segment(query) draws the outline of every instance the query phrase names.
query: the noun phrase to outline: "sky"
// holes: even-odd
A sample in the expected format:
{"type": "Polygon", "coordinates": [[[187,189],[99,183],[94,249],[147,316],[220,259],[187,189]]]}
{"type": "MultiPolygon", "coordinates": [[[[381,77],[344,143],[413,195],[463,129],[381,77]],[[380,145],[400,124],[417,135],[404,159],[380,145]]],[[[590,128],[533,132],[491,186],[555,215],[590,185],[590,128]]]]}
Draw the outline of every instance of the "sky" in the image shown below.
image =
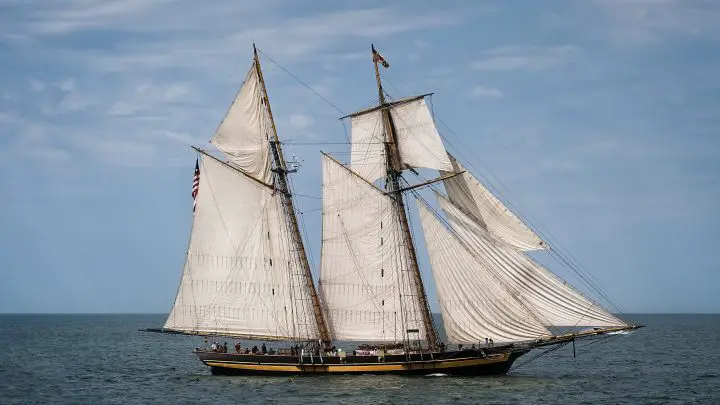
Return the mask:
{"type": "MultiPolygon", "coordinates": [[[[377,96],[369,50],[373,42],[392,66],[382,74],[387,91],[395,97],[433,92],[433,112],[447,146],[536,225],[576,258],[627,312],[720,312],[720,258],[714,245],[720,240],[720,74],[720,2],[698,0],[478,1],[310,1],[72,0],[0,0],[0,189],[0,312],[167,312],[172,304],[182,270],[192,217],[191,183],[196,154],[188,145],[206,146],[251,65],[253,42],[274,61],[262,59],[270,100],[286,153],[304,162],[293,179],[314,265],[319,263],[320,219],[320,149],[347,161],[346,129],[340,117],[372,104],[377,96]],[[283,70],[281,66],[338,108],[331,106],[283,70]]],[[[438,309],[423,245],[418,247],[432,307],[438,309]]],[[[552,269],[575,284],[572,273],[548,262],[552,269]]]]}

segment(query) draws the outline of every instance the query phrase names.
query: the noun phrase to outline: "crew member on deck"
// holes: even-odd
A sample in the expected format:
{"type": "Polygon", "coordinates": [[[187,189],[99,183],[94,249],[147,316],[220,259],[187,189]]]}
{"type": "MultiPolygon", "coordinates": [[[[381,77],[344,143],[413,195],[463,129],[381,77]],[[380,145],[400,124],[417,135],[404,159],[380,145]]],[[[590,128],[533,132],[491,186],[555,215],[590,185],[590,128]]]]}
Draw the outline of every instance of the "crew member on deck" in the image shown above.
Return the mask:
{"type": "Polygon", "coordinates": [[[266,343],[263,343],[261,348],[262,354],[267,354],[267,348],[265,344],[266,343]]]}
{"type": "Polygon", "coordinates": [[[241,343],[240,341],[237,341],[235,345],[235,351],[236,353],[240,353],[242,348],[241,343]]]}

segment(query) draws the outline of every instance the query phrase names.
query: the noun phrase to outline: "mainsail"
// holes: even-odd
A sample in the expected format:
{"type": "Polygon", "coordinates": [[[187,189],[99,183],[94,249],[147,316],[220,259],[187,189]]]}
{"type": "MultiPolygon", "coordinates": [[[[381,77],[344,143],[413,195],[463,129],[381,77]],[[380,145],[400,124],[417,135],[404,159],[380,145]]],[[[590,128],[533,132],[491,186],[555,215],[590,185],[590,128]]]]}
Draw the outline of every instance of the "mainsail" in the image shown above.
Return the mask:
{"type": "Polygon", "coordinates": [[[243,172],[266,183],[270,183],[272,178],[269,142],[269,125],[266,108],[263,104],[262,85],[255,61],[248,72],[244,82],[237,94],[225,117],[217,129],[210,142],[224,153],[227,158],[243,172]]]}
{"type": "MultiPolygon", "coordinates": [[[[538,250],[548,248],[544,241],[538,236],[519,218],[496,197],[452,156],[450,156],[454,172],[465,172],[459,175],[443,181],[447,193],[450,200],[470,214],[479,225],[516,248],[522,250],[538,250]]],[[[447,170],[441,173],[447,176],[447,170]]]]}
{"type": "Polygon", "coordinates": [[[489,271],[509,289],[517,299],[529,308],[545,326],[556,326],[569,327],[586,326],[609,327],[627,325],[623,321],[611,314],[598,304],[591,301],[545,268],[480,226],[476,221],[447,199],[438,194],[438,202],[455,234],[466,244],[478,264],[489,271]]]}
{"type": "MultiPolygon", "coordinates": [[[[409,99],[387,104],[391,116],[395,134],[395,140],[400,157],[400,161],[407,167],[425,167],[439,170],[452,171],[453,167],[441,140],[424,97],[414,97],[409,99]]],[[[352,142],[351,149],[351,169],[367,180],[372,182],[386,175],[385,144],[386,140],[382,112],[378,107],[351,115],[352,142]]]]}
{"type": "Polygon", "coordinates": [[[424,339],[426,334],[421,318],[419,304],[414,294],[409,268],[408,248],[402,242],[402,232],[391,198],[361,177],[325,155],[323,159],[323,224],[320,286],[333,339],[344,340],[384,342],[396,342],[406,340],[406,330],[418,330],[418,339],[424,339]]]}
{"type": "Polygon", "coordinates": [[[270,187],[207,155],[203,155],[201,160],[199,189],[189,246],[182,278],[176,299],[164,329],[199,334],[219,334],[267,339],[318,339],[318,332],[310,302],[310,292],[302,279],[300,258],[292,247],[287,221],[280,196],[270,187]]]}
{"type": "Polygon", "coordinates": [[[452,343],[477,343],[489,338],[497,342],[525,341],[551,335],[529,309],[522,305],[506,288],[464,245],[459,238],[447,229],[423,203],[418,202],[420,216],[433,274],[437,288],[438,297],[448,340],[452,343]]]}

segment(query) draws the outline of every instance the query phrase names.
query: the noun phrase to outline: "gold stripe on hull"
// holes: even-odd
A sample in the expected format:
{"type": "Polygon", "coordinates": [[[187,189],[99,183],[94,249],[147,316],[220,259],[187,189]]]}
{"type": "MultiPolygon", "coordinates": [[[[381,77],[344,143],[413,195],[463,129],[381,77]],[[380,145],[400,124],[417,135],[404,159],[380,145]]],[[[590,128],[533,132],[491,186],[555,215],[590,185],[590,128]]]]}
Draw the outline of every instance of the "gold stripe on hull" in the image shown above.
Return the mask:
{"type": "Polygon", "coordinates": [[[313,364],[300,365],[282,364],[269,364],[242,363],[227,361],[208,360],[203,362],[209,367],[226,368],[251,371],[311,373],[363,373],[425,370],[438,370],[454,368],[470,367],[505,362],[509,360],[509,352],[490,358],[479,358],[444,360],[421,361],[404,363],[350,364],[331,365],[313,364]]]}

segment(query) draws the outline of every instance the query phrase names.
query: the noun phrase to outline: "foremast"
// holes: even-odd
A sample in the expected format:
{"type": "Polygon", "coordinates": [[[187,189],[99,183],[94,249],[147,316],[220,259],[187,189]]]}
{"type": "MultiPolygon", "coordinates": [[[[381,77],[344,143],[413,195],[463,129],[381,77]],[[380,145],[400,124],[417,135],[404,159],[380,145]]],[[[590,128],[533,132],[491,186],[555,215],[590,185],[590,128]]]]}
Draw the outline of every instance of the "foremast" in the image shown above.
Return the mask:
{"type": "Polygon", "coordinates": [[[257,49],[253,43],[254,63],[261,86],[263,102],[265,106],[272,129],[272,138],[269,142],[274,163],[274,170],[277,179],[276,190],[280,193],[282,202],[285,209],[295,250],[300,258],[301,270],[301,277],[306,284],[308,291],[310,292],[314,315],[320,338],[326,348],[331,346],[331,340],[318,295],[316,290],[306,252],[300,231],[291,192],[287,179],[287,167],[271,109],[258,54],[257,49]]]}
{"type": "Polygon", "coordinates": [[[403,166],[398,149],[393,121],[383,89],[378,63],[382,60],[372,44],[371,49],[378,92],[378,98],[385,136],[386,178],[387,195],[393,199],[393,206],[401,227],[403,238],[403,243],[406,247],[410,261],[410,267],[409,271],[412,283],[414,287],[420,309],[422,321],[425,331],[426,340],[430,348],[436,348],[438,344],[437,334],[432,319],[426,292],[419,269],[416,252],[409,226],[407,215],[403,198],[403,191],[400,185],[399,180],[402,174],[403,166]]]}

